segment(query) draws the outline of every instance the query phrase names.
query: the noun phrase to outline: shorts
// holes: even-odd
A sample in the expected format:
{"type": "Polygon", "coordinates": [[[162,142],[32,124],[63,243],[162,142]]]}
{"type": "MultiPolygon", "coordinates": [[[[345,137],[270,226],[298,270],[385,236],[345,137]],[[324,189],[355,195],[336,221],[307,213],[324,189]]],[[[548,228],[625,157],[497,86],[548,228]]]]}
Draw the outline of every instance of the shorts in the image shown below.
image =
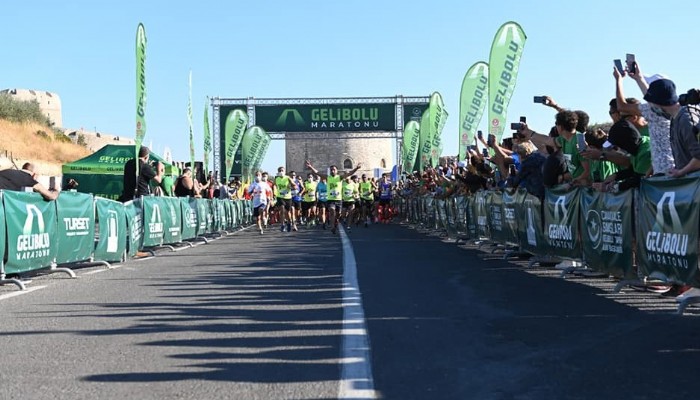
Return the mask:
{"type": "Polygon", "coordinates": [[[380,199],[379,201],[379,205],[382,206],[386,206],[391,204],[392,202],[392,200],[390,199],[380,199]]]}
{"type": "Polygon", "coordinates": [[[361,207],[366,207],[370,208],[373,206],[374,202],[374,200],[365,199],[361,199],[361,207]]]}
{"type": "Polygon", "coordinates": [[[353,201],[351,202],[347,201],[343,201],[342,203],[342,207],[345,209],[354,208],[355,204],[355,202],[353,201]]]}
{"type": "Polygon", "coordinates": [[[318,201],[316,204],[317,207],[321,209],[326,209],[327,207],[327,201],[318,201]]]}
{"type": "Polygon", "coordinates": [[[339,200],[329,200],[326,202],[327,206],[326,206],[329,210],[333,209],[332,210],[340,211],[341,209],[342,202],[339,200]]]}
{"type": "Polygon", "coordinates": [[[292,200],[292,206],[297,210],[301,209],[301,201],[296,201],[292,200]]]}
{"type": "Polygon", "coordinates": [[[301,208],[302,212],[306,212],[316,206],[316,202],[302,202],[301,204],[301,208]]]}
{"type": "Polygon", "coordinates": [[[265,203],[261,203],[257,208],[256,206],[253,210],[253,216],[256,217],[261,216],[262,214],[265,210],[267,206],[267,204],[265,203]]]}
{"type": "Polygon", "coordinates": [[[282,207],[286,210],[291,210],[292,204],[292,200],[290,199],[277,198],[276,205],[278,207],[282,208],[282,207]]]}

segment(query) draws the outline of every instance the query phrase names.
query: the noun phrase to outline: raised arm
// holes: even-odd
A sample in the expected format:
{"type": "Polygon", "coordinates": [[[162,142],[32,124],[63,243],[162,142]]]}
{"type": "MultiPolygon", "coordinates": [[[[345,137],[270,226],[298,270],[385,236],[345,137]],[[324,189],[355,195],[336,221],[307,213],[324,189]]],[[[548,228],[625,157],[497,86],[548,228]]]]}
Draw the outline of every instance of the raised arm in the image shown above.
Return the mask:
{"type": "Polygon", "coordinates": [[[634,104],[628,103],[625,99],[623,88],[623,77],[616,67],[613,67],[613,75],[616,81],[616,100],[617,108],[620,114],[637,115],[641,115],[639,104],[634,104]]]}
{"type": "Polygon", "coordinates": [[[313,166],[309,160],[305,160],[305,166],[311,170],[317,176],[323,178],[327,178],[328,175],[326,174],[322,174],[313,166]]]}

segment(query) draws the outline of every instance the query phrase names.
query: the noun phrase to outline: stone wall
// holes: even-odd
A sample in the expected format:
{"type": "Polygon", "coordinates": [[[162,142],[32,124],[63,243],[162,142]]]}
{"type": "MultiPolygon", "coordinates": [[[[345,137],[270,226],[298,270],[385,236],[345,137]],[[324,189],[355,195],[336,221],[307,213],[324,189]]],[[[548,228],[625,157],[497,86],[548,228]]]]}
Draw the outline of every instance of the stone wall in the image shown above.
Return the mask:
{"type": "Polygon", "coordinates": [[[62,128],[62,109],[60,97],[55,93],[45,91],[26,89],[7,89],[3,90],[0,90],[0,93],[7,93],[14,99],[20,101],[29,101],[36,100],[44,114],[53,122],[54,126],[58,128],[62,128]]]}
{"type": "MultiPolygon", "coordinates": [[[[336,165],[341,172],[354,168],[359,162],[363,167],[356,173],[360,176],[363,172],[373,177],[375,168],[381,168],[386,172],[390,172],[394,163],[392,152],[394,145],[394,139],[315,139],[313,140],[286,140],[285,147],[287,171],[308,172],[304,167],[304,162],[307,158],[321,173],[326,173],[329,165],[336,165]],[[347,160],[349,164],[345,165],[347,160]]],[[[268,172],[274,174],[277,170],[268,172]]]]}

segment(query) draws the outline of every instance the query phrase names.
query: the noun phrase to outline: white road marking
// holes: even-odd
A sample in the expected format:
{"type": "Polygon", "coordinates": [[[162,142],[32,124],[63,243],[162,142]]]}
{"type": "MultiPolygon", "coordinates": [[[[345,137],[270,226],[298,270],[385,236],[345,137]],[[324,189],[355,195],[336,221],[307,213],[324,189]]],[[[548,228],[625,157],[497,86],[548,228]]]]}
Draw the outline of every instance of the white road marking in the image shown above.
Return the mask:
{"type": "Polygon", "coordinates": [[[357,399],[377,399],[374,388],[371,364],[369,338],[367,332],[358,281],[356,263],[352,246],[343,228],[339,226],[339,232],[343,249],[343,318],[342,341],[340,359],[345,360],[352,360],[352,362],[342,362],[338,399],[348,398],[357,399]]]}
{"type": "Polygon", "coordinates": [[[42,289],[46,287],[47,287],[47,285],[43,285],[41,286],[36,286],[28,288],[23,291],[20,290],[18,291],[0,295],[0,300],[4,300],[5,299],[14,297],[30,293],[34,291],[42,289]]]}

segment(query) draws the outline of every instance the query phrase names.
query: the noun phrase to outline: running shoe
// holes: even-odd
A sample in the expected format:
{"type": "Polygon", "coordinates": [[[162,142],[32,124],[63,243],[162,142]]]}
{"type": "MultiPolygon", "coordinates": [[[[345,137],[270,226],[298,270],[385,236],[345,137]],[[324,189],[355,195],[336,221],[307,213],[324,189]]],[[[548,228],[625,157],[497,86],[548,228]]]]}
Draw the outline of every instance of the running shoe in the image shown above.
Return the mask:
{"type": "Polygon", "coordinates": [[[297,226],[295,223],[292,227],[292,231],[296,231],[294,232],[298,231],[297,226]]]}
{"type": "Polygon", "coordinates": [[[291,230],[291,222],[287,222],[286,226],[287,232],[290,232],[291,230]]]}

